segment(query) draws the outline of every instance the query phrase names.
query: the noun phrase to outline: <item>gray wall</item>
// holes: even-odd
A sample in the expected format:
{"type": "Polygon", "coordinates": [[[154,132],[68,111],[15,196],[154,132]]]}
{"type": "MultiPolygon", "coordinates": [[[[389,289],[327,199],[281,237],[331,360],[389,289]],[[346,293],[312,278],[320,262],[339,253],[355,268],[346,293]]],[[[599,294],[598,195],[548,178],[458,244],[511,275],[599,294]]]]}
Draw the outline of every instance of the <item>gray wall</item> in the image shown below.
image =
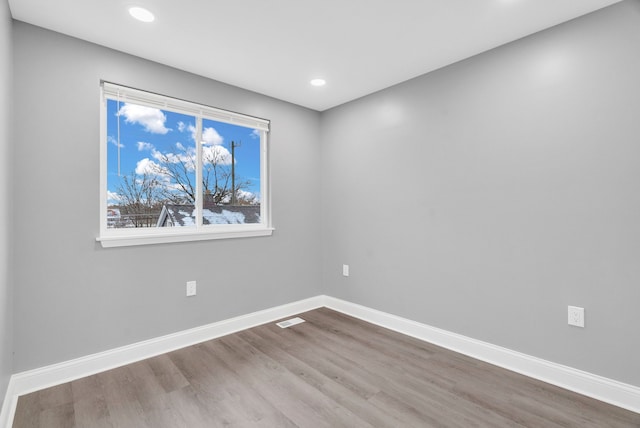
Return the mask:
{"type": "MultiPolygon", "coordinates": [[[[14,23],[15,85],[15,143],[9,152],[7,128],[10,112],[6,102],[0,108],[2,175],[12,159],[14,187],[10,193],[3,176],[0,198],[15,200],[13,213],[1,212],[0,304],[6,307],[0,326],[2,387],[11,368],[11,277],[8,271],[7,215],[13,215],[15,373],[324,293],[639,386],[637,365],[640,288],[640,223],[640,158],[639,133],[640,3],[635,0],[620,4],[321,114],[21,23],[14,23]],[[100,78],[271,119],[274,219],[276,233],[269,238],[103,249],[94,241],[99,225],[98,83],[100,78]],[[586,329],[566,326],[566,305],[586,307],[586,329]],[[184,298],[184,281],[198,280],[198,297],[184,298]],[[350,278],[340,276],[342,262],[352,265],[350,278]]],[[[0,57],[11,58],[11,37],[1,37],[0,57]]],[[[5,9],[0,20],[3,35],[10,33],[10,21],[5,9]]],[[[2,93],[12,87],[3,70],[2,93]]]]}
{"type": "Polygon", "coordinates": [[[0,101],[0,257],[0,409],[4,398],[7,386],[12,370],[12,319],[13,315],[12,306],[12,285],[10,267],[11,242],[10,238],[11,192],[10,181],[11,155],[10,144],[12,140],[11,128],[12,58],[12,22],[7,2],[3,0],[0,3],[0,92],[1,96],[0,101]]]}
{"type": "Polygon", "coordinates": [[[319,113],[74,39],[22,23],[14,23],[16,130],[14,165],[15,195],[15,372],[70,359],[321,294],[319,202],[309,195],[319,195],[319,113]],[[105,249],[95,242],[99,229],[99,83],[101,79],[270,119],[272,120],[271,149],[274,236],[270,237],[105,249]],[[198,296],[185,298],[185,281],[198,280],[198,296]]]}
{"type": "Polygon", "coordinates": [[[454,332],[635,385],[640,385],[638,326],[640,322],[640,83],[640,1],[624,2],[329,111],[322,115],[323,281],[326,293],[454,332]],[[567,304],[586,307],[586,329],[567,326],[567,304]],[[341,264],[351,264],[351,277],[341,277],[341,264]]]}

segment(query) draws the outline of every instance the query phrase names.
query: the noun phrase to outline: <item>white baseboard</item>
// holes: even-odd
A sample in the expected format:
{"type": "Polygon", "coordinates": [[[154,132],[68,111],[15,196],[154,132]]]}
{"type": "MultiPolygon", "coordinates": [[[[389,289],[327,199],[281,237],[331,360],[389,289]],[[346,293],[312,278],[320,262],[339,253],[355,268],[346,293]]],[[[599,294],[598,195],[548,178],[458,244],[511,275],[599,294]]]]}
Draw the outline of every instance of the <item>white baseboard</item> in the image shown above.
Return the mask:
{"type": "Polygon", "coordinates": [[[15,393],[13,385],[13,378],[11,378],[9,382],[8,386],[0,413],[0,428],[8,428],[12,426],[14,416],[18,399],[18,394],[15,393]]]}
{"type": "Polygon", "coordinates": [[[464,336],[342,300],[325,296],[325,306],[329,308],[380,326],[466,355],[510,370],[616,406],[640,413],[640,387],[627,384],[521,353],[464,336]]]}
{"type": "Polygon", "coordinates": [[[324,306],[324,296],[317,296],[311,298],[233,318],[191,329],[71,360],[20,373],[14,374],[11,378],[5,401],[0,416],[0,427],[10,427],[14,415],[18,397],[35,391],[57,385],[162,354],[260,325],[324,306]]]}
{"type": "Polygon", "coordinates": [[[640,387],[633,386],[490,344],[346,301],[327,296],[318,296],[311,298],[241,316],[80,358],[12,375],[0,415],[0,427],[11,427],[18,397],[31,392],[74,380],[219,337],[321,307],[326,307],[383,327],[399,332],[528,376],[635,412],[640,413],[640,387]]]}

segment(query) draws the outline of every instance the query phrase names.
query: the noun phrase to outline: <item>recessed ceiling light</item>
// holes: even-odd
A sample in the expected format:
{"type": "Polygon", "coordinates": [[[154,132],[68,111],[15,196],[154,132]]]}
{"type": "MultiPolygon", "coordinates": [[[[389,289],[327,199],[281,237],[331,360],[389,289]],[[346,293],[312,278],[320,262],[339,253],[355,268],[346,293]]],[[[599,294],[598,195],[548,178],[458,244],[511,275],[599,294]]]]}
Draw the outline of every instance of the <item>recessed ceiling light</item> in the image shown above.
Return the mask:
{"type": "Polygon", "coordinates": [[[318,78],[310,81],[310,84],[318,87],[323,86],[327,83],[326,82],[324,79],[318,78]]]}
{"type": "Polygon", "coordinates": [[[140,7],[131,7],[129,10],[130,15],[136,19],[143,22],[151,22],[155,20],[155,16],[148,10],[140,7]]]}

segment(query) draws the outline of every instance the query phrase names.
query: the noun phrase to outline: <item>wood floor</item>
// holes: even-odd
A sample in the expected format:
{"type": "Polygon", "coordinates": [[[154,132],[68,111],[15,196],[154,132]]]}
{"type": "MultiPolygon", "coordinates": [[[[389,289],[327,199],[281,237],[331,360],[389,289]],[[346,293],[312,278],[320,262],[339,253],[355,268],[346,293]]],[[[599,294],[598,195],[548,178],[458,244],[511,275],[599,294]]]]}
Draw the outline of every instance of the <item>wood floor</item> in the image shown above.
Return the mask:
{"type": "Polygon", "coordinates": [[[130,427],[134,428],[189,427],[408,427],[640,427],[640,415],[620,409],[355,319],[324,308],[300,314],[307,322],[285,329],[269,324],[20,397],[13,427],[130,427]]]}

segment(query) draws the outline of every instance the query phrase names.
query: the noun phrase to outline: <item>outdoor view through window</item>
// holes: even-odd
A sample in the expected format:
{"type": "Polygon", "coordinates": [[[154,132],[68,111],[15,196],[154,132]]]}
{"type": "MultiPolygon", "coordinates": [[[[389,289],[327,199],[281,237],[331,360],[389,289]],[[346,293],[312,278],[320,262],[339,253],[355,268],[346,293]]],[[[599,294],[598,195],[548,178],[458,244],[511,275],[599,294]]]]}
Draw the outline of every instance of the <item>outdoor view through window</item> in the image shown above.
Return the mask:
{"type": "Polygon", "coordinates": [[[202,227],[223,224],[261,223],[261,130],[163,109],[108,98],[106,102],[107,162],[107,229],[127,228],[202,227]],[[199,218],[197,207],[201,203],[199,218]],[[195,143],[200,140],[200,147],[195,143]]]}

